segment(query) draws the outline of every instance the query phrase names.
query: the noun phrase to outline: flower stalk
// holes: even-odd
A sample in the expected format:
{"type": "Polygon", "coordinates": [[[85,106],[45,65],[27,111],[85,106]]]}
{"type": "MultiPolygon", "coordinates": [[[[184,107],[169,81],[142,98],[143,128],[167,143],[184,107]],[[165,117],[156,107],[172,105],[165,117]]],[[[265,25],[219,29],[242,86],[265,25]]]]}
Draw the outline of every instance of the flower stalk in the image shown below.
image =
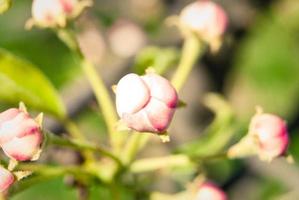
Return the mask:
{"type": "Polygon", "coordinates": [[[186,36],[183,47],[182,51],[182,55],[179,64],[175,73],[172,78],[171,82],[178,92],[181,88],[182,88],[188,77],[194,65],[198,59],[204,52],[205,48],[204,47],[204,43],[200,41],[200,39],[194,34],[190,33],[190,34],[186,36]]]}
{"type": "Polygon", "coordinates": [[[104,119],[106,123],[110,139],[111,145],[115,152],[119,152],[123,141],[123,136],[118,133],[116,129],[117,117],[115,109],[111,98],[108,90],[104,82],[93,64],[86,59],[81,51],[76,37],[72,31],[66,28],[62,29],[57,29],[56,32],[58,36],[70,49],[74,54],[78,56],[82,68],[94,92],[96,99],[101,110],[103,114],[104,119]]]}

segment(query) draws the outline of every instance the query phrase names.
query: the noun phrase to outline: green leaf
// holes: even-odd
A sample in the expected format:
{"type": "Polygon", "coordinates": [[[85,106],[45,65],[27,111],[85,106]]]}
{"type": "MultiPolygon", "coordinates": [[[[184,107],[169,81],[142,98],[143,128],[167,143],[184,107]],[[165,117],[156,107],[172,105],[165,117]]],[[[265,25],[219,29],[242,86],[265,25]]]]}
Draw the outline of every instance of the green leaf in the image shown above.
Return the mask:
{"type": "Polygon", "coordinates": [[[136,56],[135,63],[132,70],[138,74],[144,74],[146,69],[149,67],[153,68],[156,72],[156,73],[161,74],[165,73],[168,69],[174,66],[178,61],[179,57],[179,53],[177,49],[173,48],[161,48],[152,46],[144,49],[136,56]]]}
{"type": "MultiPolygon", "coordinates": [[[[249,35],[241,45],[236,57],[236,61],[234,65],[234,72],[227,83],[228,93],[233,106],[237,109],[238,114],[245,123],[255,112],[255,105],[263,107],[265,112],[270,112],[278,114],[288,119],[292,119],[298,108],[299,90],[299,64],[298,55],[299,51],[298,38],[298,27],[299,14],[292,16],[287,9],[283,16],[280,12],[284,6],[278,6],[278,9],[264,15],[253,28],[249,35]],[[297,27],[294,26],[297,22],[297,27]]],[[[292,10],[296,9],[298,14],[299,7],[292,6],[292,10]]],[[[294,3],[297,1],[289,1],[294,3]]]]}
{"type": "MultiPolygon", "coordinates": [[[[27,189],[15,195],[11,198],[9,199],[16,200],[46,200],[61,199],[68,200],[76,199],[76,193],[75,189],[66,186],[63,182],[63,178],[61,177],[55,177],[50,180],[40,181],[39,180],[38,184],[28,185],[27,189]]],[[[28,180],[26,179],[23,181],[25,182],[28,180]]],[[[15,183],[18,184],[20,183],[15,183]]]]}
{"type": "Polygon", "coordinates": [[[66,113],[63,105],[55,89],[45,76],[32,64],[22,59],[17,57],[3,49],[0,49],[0,102],[11,104],[18,104],[21,100],[28,106],[40,111],[50,114],[60,119],[64,118],[66,113]]]}

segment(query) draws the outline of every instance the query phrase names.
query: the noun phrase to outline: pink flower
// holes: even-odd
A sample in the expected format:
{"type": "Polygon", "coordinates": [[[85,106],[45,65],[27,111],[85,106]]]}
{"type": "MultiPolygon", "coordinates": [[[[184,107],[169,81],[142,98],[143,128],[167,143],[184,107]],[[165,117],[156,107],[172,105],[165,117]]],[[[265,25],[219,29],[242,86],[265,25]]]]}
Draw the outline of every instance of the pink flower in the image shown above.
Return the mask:
{"type": "Polygon", "coordinates": [[[12,173],[1,166],[0,167],[0,193],[1,193],[8,189],[14,181],[14,177],[12,173]]]}
{"type": "Polygon", "coordinates": [[[227,28],[228,20],[227,16],[225,12],[220,6],[213,2],[208,0],[199,0],[195,2],[186,6],[182,11],[180,15],[180,21],[183,26],[197,33],[201,38],[207,42],[212,44],[217,42],[223,34],[227,28]]]}
{"type": "Polygon", "coordinates": [[[287,127],[285,121],[279,117],[272,114],[268,114],[258,114],[253,117],[251,121],[250,126],[249,134],[257,138],[258,146],[258,153],[261,159],[266,160],[271,160],[276,157],[283,155],[286,151],[289,143],[287,127]]]}
{"type": "Polygon", "coordinates": [[[197,192],[195,200],[227,200],[227,195],[218,187],[214,184],[210,182],[205,182],[200,186],[198,191],[197,192]]]}
{"type": "Polygon", "coordinates": [[[38,153],[40,149],[40,146],[42,142],[42,135],[41,131],[40,126],[36,121],[29,116],[29,114],[18,109],[13,108],[0,113],[0,145],[7,156],[16,160],[21,161],[29,160],[33,159],[38,153]]]}
{"type": "Polygon", "coordinates": [[[122,120],[130,128],[142,132],[146,132],[163,133],[168,127],[174,114],[178,100],[177,94],[174,88],[168,80],[154,73],[149,73],[143,76],[139,76],[132,73],[125,76],[118,82],[116,90],[116,106],[118,114],[122,120]]]}
{"type": "Polygon", "coordinates": [[[90,2],[84,1],[86,2],[75,0],[34,0],[32,6],[32,16],[34,21],[33,23],[41,27],[63,27],[66,25],[67,19],[75,18],[76,17],[82,12],[83,8],[90,5],[90,2]]]}

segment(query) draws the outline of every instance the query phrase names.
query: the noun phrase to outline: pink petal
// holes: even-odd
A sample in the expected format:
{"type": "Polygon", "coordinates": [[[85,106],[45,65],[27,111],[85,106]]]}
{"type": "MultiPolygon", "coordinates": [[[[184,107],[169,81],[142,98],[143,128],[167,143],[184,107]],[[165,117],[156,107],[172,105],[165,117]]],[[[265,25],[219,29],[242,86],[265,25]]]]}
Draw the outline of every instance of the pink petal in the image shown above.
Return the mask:
{"type": "Polygon", "coordinates": [[[138,75],[132,73],[125,76],[118,82],[116,92],[116,106],[118,114],[121,118],[125,114],[131,114],[137,112],[146,105],[147,102],[149,101],[150,95],[149,91],[147,87],[143,81],[138,75]]]}
{"type": "Polygon", "coordinates": [[[126,124],[128,127],[134,130],[141,132],[156,132],[156,130],[152,125],[150,122],[146,113],[144,110],[142,110],[138,112],[133,114],[124,114],[122,119],[126,124]]]}
{"type": "Polygon", "coordinates": [[[14,181],[14,177],[11,172],[10,172],[4,168],[0,166],[0,192],[3,192],[10,187],[10,186],[14,181]]]}
{"type": "Polygon", "coordinates": [[[42,140],[42,134],[38,131],[33,134],[25,136],[21,138],[16,137],[6,143],[2,146],[3,150],[6,155],[19,161],[31,160],[33,156],[37,153],[40,148],[40,147],[42,140]]]}
{"type": "Polygon", "coordinates": [[[153,73],[149,73],[141,77],[147,85],[150,91],[150,96],[151,96],[162,101],[163,102],[169,107],[171,108],[175,108],[177,104],[178,100],[178,97],[176,91],[169,81],[161,76],[157,75],[153,73]]]}
{"type": "Polygon", "coordinates": [[[169,108],[166,104],[161,101],[156,99],[157,98],[151,98],[150,102],[149,102],[145,108],[145,111],[150,122],[154,128],[155,130],[155,132],[165,132],[168,127],[171,121],[174,114],[175,109],[171,108],[169,108]]]}

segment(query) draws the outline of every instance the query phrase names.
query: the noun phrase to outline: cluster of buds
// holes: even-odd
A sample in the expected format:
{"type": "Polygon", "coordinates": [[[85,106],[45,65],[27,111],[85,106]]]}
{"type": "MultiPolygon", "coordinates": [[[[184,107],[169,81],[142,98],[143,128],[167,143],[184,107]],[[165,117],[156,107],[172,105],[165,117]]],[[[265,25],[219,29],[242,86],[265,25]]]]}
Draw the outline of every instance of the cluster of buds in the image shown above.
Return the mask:
{"type": "Polygon", "coordinates": [[[210,182],[205,182],[201,184],[196,193],[195,198],[194,200],[227,200],[227,196],[225,192],[222,191],[219,187],[214,184],[210,182]]]}
{"type": "Polygon", "coordinates": [[[26,27],[30,28],[34,25],[35,25],[42,28],[54,28],[65,27],[67,23],[67,20],[75,18],[81,14],[84,8],[91,5],[91,1],[87,0],[34,0],[32,6],[32,18],[27,22],[26,27]]]}
{"type": "Polygon", "coordinates": [[[221,43],[221,38],[227,28],[228,20],[226,13],[220,6],[213,2],[208,0],[200,0],[188,5],[184,8],[180,14],[179,19],[179,23],[183,30],[190,31],[198,35],[200,39],[206,42],[210,45],[212,50],[216,50],[220,47],[221,43]]]}
{"type": "Polygon", "coordinates": [[[118,114],[121,119],[126,125],[127,127],[140,132],[151,132],[161,134],[165,133],[173,117],[178,101],[178,96],[176,91],[168,80],[152,72],[148,72],[145,76],[140,76],[132,73],[125,76],[119,81],[116,87],[116,106],[118,114]]]}
{"type": "MultiPolygon", "coordinates": [[[[3,150],[6,155],[11,159],[11,163],[15,163],[19,161],[25,161],[34,160],[38,159],[41,151],[41,146],[43,138],[41,127],[42,115],[40,115],[35,119],[31,118],[27,112],[25,107],[21,104],[19,109],[15,108],[12,108],[0,113],[0,146],[3,150]]],[[[0,192],[5,191],[14,181],[14,177],[13,173],[0,166],[0,192]]],[[[12,170],[9,166],[9,170],[12,170]]]]}
{"type": "Polygon", "coordinates": [[[266,161],[271,161],[275,158],[286,154],[289,141],[287,127],[285,121],[276,115],[264,113],[257,113],[251,120],[248,134],[238,143],[231,147],[228,152],[228,156],[231,158],[240,158],[245,157],[251,155],[258,155],[261,160],[266,161]]]}

